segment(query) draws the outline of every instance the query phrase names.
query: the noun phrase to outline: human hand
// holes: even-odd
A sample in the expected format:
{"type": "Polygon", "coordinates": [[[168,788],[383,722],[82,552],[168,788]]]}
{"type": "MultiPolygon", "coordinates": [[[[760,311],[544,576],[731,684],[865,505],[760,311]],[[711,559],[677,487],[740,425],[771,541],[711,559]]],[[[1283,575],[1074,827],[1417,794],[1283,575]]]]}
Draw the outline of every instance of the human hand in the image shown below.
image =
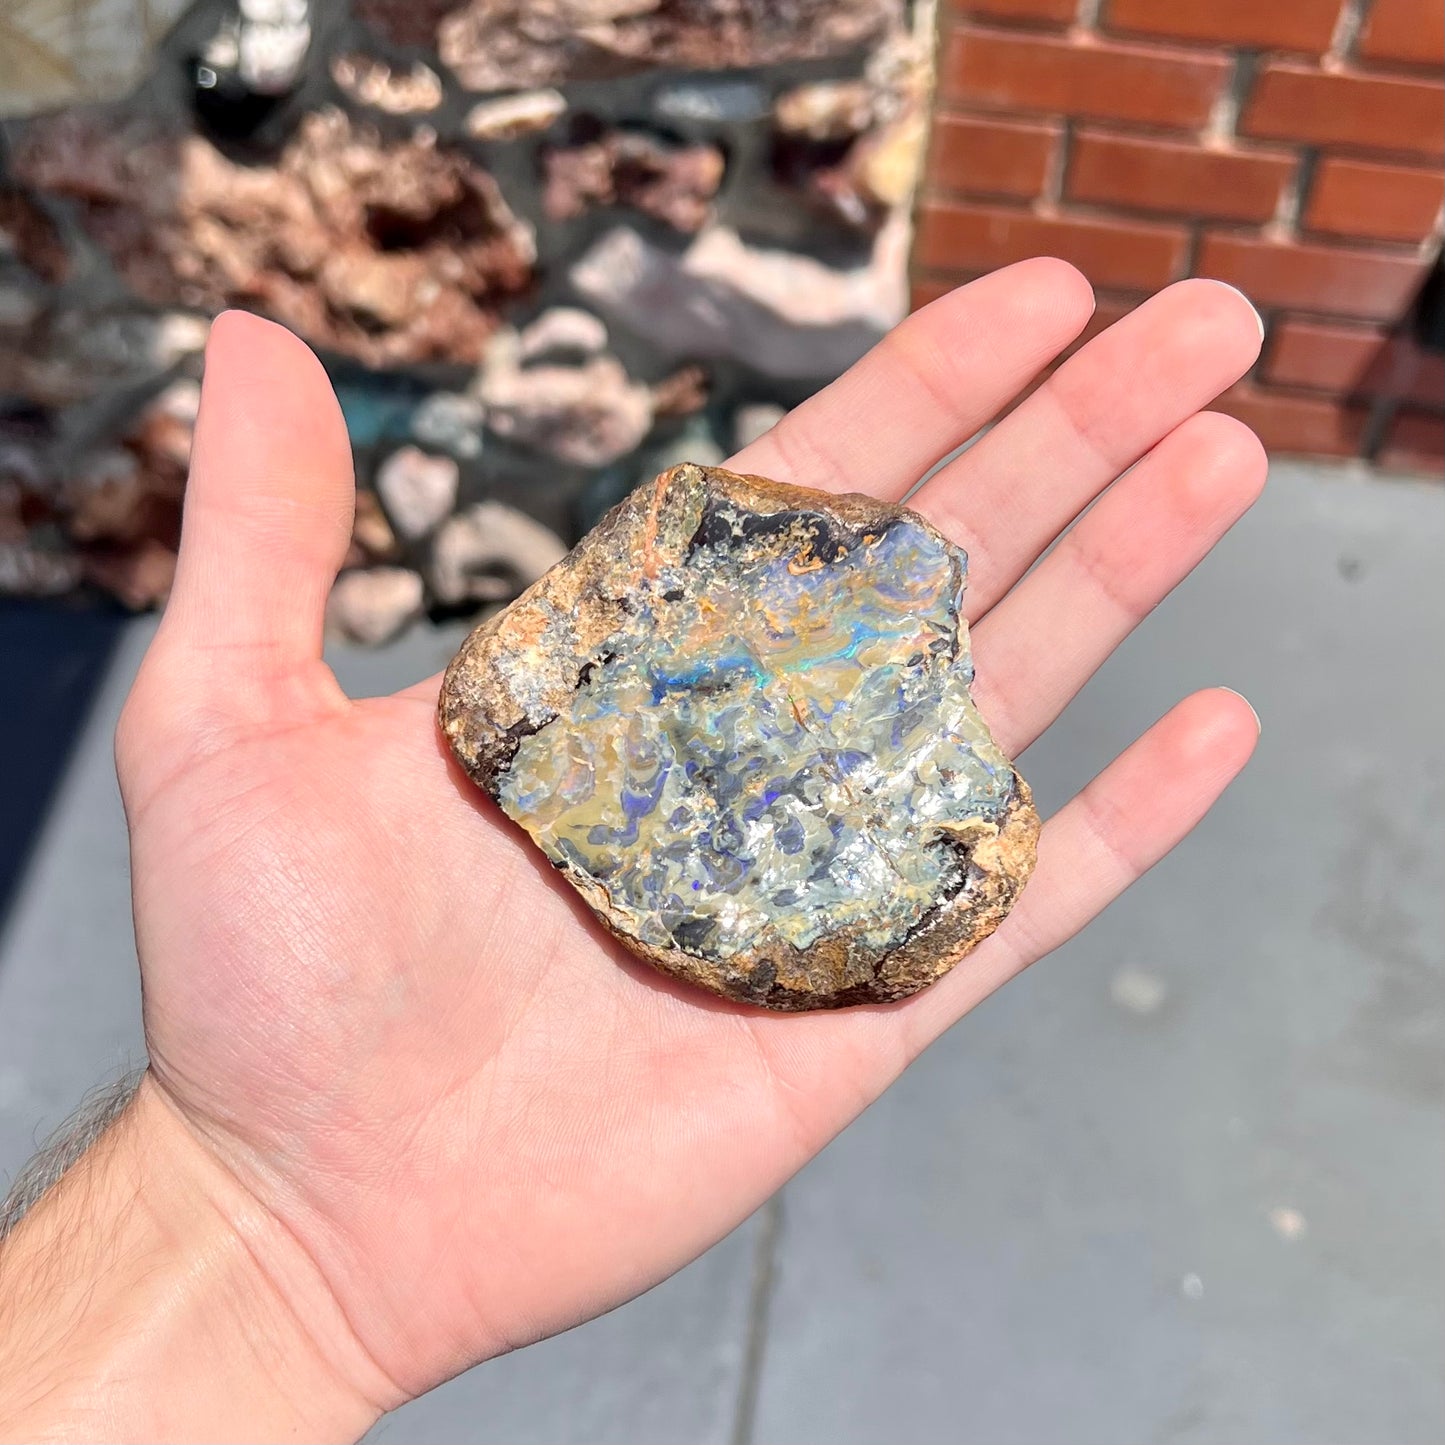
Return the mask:
{"type": "MultiPolygon", "coordinates": [[[[775,1016],[679,987],[639,964],[601,932],[569,887],[453,763],[435,725],[436,677],[388,698],[349,701],[321,660],[322,609],[350,536],[353,489],[345,427],[318,362],[282,329],[230,313],[212,331],[175,590],[120,723],[116,753],[132,840],[134,902],[150,1062],[131,1126],[163,1144],[180,1196],[192,1177],[252,1263],[267,1312],[295,1323],[299,1377],[276,1380],[297,1418],[318,1369],[331,1404],[307,1426],[347,1432],[472,1363],[578,1323],[648,1288],[726,1234],[874,1099],[931,1040],[1013,975],[1070,937],[1188,833],[1251,754],[1258,726],[1246,702],[1221,688],[1184,700],[1045,826],[1035,877],[1005,924],[939,984],[900,1005],[803,1016],[775,1016]]],[[[1258,320],[1236,291],[1191,280],[1165,291],[1086,346],[1008,417],[926,485],[910,503],[967,550],[978,707],[1011,757],[1035,739],[1123,638],[1250,505],[1265,479],[1263,451],[1244,426],[1200,409],[1254,362],[1258,320]],[[1102,491],[1098,502],[1033,572],[1028,568],[1102,491]]],[[[867,491],[891,500],[981,426],[1074,338],[1092,313],[1088,284],[1065,263],[1037,259],[994,274],[933,303],[728,466],[825,489],[867,491]]]]}

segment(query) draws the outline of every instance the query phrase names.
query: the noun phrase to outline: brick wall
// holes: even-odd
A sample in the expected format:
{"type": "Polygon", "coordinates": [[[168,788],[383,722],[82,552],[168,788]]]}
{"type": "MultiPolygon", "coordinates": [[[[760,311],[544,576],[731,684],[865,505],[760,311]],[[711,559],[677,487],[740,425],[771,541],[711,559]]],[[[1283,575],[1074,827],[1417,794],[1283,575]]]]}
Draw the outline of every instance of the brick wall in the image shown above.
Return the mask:
{"type": "Polygon", "coordinates": [[[1441,241],[1445,143],[1445,9],[1440,0],[942,0],[937,107],[912,263],[916,305],[981,272],[1035,253],[1056,253],[1081,267],[1100,293],[1096,331],[1160,286],[1190,274],[1222,278],[1246,290],[1264,315],[1269,335],[1255,371],[1216,405],[1252,424],[1270,447],[1287,452],[1369,456],[1391,466],[1439,472],[1445,456],[1445,362],[1414,347],[1404,322],[1441,241]]]}

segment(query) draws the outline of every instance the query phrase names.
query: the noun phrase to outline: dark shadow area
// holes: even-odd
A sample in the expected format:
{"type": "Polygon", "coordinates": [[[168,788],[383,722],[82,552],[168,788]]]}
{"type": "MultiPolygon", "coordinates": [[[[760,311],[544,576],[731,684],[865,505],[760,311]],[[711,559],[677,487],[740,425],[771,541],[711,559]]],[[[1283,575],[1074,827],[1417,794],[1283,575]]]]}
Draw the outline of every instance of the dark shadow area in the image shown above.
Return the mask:
{"type": "Polygon", "coordinates": [[[1360,455],[1372,463],[1389,466],[1391,448],[1401,445],[1423,451],[1440,452],[1439,434],[1445,434],[1445,260],[1439,257],[1404,314],[1389,328],[1376,350],[1367,360],[1347,395],[1347,402],[1362,408],[1366,417],[1360,455]],[[1422,441],[1424,434],[1436,434],[1434,445],[1422,441]]]}
{"type": "Polygon", "coordinates": [[[0,605],[0,675],[9,680],[5,705],[0,711],[0,757],[4,757],[3,808],[0,812],[0,931],[4,930],[21,881],[79,737],[85,727],[128,618],[117,610],[89,605],[71,607],[11,600],[0,605]]]}

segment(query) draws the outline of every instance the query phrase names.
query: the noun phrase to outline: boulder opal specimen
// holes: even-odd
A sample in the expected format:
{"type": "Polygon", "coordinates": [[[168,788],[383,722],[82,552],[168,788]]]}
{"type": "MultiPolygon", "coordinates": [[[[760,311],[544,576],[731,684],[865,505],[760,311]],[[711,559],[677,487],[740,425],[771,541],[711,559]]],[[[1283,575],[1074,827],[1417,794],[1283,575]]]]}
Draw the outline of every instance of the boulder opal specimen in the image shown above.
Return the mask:
{"type": "Polygon", "coordinates": [[[440,724],[467,773],[518,822],[618,939],[663,971],[730,998],[780,1010],[809,1010],[904,998],[938,978],[1001,922],[1031,872],[1039,826],[1028,788],[991,738],[970,697],[972,670],[962,600],[967,558],[918,516],[860,495],[836,496],[687,463],[635,491],[515,603],[474,630],[449,668],[441,693],[440,724]]]}

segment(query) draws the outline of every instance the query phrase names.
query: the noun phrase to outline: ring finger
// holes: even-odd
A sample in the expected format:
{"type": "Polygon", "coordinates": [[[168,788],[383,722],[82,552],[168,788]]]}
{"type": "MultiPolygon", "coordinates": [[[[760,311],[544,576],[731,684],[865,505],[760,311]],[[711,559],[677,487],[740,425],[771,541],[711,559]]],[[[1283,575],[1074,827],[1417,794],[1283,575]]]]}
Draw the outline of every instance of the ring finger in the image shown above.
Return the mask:
{"type": "Polygon", "coordinates": [[[1188,419],[1107,492],[1045,559],[972,629],[972,647],[977,677],[973,696],[1001,746],[1015,757],[1045,730],[1115,648],[1200,561],[1259,496],[1268,465],[1261,445],[1248,428],[1226,416],[1205,412],[1188,419]]]}

